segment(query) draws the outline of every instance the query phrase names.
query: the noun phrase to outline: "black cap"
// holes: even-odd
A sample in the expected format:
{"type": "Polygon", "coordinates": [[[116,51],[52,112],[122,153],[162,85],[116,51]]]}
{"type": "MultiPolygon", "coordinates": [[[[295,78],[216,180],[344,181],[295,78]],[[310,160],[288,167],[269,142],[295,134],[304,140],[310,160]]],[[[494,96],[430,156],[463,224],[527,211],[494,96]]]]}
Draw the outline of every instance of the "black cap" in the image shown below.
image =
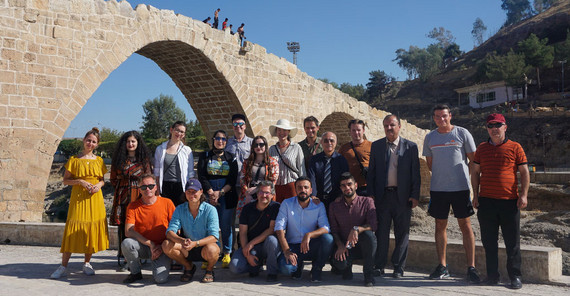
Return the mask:
{"type": "Polygon", "coordinates": [[[237,119],[243,119],[241,120],[246,121],[246,119],[245,115],[237,113],[237,114],[232,115],[232,122],[237,119]]]}

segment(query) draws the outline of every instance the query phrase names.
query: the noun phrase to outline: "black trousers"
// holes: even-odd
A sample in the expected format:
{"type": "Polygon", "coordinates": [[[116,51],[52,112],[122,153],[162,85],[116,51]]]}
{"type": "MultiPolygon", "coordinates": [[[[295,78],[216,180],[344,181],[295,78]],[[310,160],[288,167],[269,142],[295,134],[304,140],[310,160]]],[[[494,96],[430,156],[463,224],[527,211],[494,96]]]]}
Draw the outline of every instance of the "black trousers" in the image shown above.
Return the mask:
{"type": "Polygon", "coordinates": [[[394,226],[395,246],[391,259],[394,269],[399,268],[403,271],[405,266],[408,251],[409,237],[409,232],[411,216],[412,211],[407,201],[403,204],[399,199],[397,191],[386,191],[383,200],[376,204],[378,227],[376,233],[378,244],[375,261],[376,268],[383,269],[387,263],[390,236],[390,232],[392,221],[394,226]]]}
{"type": "Polygon", "coordinates": [[[167,198],[171,199],[175,206],[177,206],[185,202],[184,189],[183,191],[181,182],[177,182],[163,181],[161,191],[161,196],[167,198]]]}
{"type": "Polygon", "coordinates": [[[372,277],[372,274],[374,262],[374,256],[376,252],[377,244],[376,237],[372,231],[365,231],[360,233],[358,239],[358,243],[354,247],[349,250],[348,255],[344,261],[340,261],[336,260],[334,256],[337,250],[336,244],[335,244],[331,255],[332,257],[331,264],[339,270],[343,271],[348,268],[352,270],[353,259],[363,259],[363,273],[366,279],[372,277]]]}
{"type": "Polygon", "coordinates": [[[510,279],[521,276],[520,228],[520,211],[517,206],[517,200],[502,200],[490,198],[479,197],[479,208],[477,214],[480,226],[481,234],[481,239],[485,250],[486,260],[487,276],[491,278],[499,277],[498,264],[498,232],[500,226],[505,244],[507,256],[507,269],[510,279]]]}

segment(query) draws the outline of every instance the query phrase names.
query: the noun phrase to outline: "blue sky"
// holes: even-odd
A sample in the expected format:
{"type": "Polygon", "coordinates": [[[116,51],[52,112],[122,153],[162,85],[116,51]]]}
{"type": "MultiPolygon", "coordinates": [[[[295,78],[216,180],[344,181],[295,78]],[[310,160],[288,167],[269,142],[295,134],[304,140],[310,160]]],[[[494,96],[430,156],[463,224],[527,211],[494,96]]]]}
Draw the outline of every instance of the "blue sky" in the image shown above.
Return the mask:
{"type": "MultiPolygon", "coordinates": [[[[198,20],[211,16],[216,8],[221,8],[220,24],[226,16],[236,29],[243,21],[247,39],[266,48],[268,52],[292,61],[292,54],[286,50],[286,41],[298,41],[301,47],[298,57],[298,68],[316,78],[327,78],[332,81],[366,84],[371,70],[382,70],[401,80],[407,79],[405,73],[392,61],[398,48],[408,49],[410,45],[425,47],[434,41],[425,36],[432,28],[441,26],[451,31],[463,52],[472,49],[474,44],[471,34],[473,22],[479,16],[488,28],[487,35],[495,33],[505,21],[505,12],[500,8],[501,0],[410,0],[388,1],[383,0],[361,1],[332,0],[278,1],[274,0],[256,1],[230,1],[130,0],[133,9],[139,4],[148,4],[160,9],[167,9],[198,20]]],[[[187,101],[168,76],[154,62],[134,53],[103,82],[71,124],[63,137],[82,137],[92,126],[107,127],[121,131],[139,130],[142,123],[142,103],[161,94],[172,95],[180,108],[185,111],[188,119],[196,119],[187,101]]]]}

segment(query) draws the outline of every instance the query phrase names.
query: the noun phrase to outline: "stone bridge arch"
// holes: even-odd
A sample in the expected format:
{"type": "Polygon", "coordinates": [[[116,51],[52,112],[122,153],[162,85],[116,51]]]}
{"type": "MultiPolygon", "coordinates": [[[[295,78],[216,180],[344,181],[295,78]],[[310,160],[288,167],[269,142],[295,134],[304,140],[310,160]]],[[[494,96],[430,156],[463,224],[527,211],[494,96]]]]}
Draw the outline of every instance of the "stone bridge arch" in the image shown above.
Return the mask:
{"type": "MultiPolygon", "coordinates": [[[[335,128],[336,122],[351,117],[368,121],[367,137],[372,140],[382,137],[381,121],[385,113],[356,100],[326,84],[309,76],[284,59],[268,53],[263,47],[247,42],[245,48],[240,48],[236,36],[209,27],[201,22],[168,10],[160,10],[148,5],[138,5],[134,10],[127,1],[80,0],[70,1],[48,0],[29,1],[0,1],[0,83],[0,221],[41,221],[46,183],[55,151],[66,129],[94,92],[110,73],[135,52],[156,62],[172,79],[187,99],[208,136],[215,129],[231,130],[230,115],[237,112],[245,113],[248,118],[248,134],[269,136],[268,126],[285,117],[302,129],[302,119],[311,114],[335,128]]],[[[403,129],[403,135],[421,144],[425,131],[406,123],[403,129]]],[[[304,137],[301,131],[295,140],[299,141],[304,137]]]]}

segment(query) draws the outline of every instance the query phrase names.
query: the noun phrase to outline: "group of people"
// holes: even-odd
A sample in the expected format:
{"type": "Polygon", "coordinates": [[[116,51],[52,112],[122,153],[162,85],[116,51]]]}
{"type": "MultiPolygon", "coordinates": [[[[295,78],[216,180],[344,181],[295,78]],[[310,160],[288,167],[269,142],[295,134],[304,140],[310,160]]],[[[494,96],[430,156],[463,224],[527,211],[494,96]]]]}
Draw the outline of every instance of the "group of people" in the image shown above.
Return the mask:
{"type": "MultiPolygon", "coordinates": [[[[364,121],[355,118],[347,123],[351,139],[337,150],[337,135],[328,130],[319,137],[319,121],[311,115],[303,121],[306,138],[297,144],[293,140],[298,130],[287,119],[281,119],[269,127],[270,136],[277,138],[277,144],[270,146],[264,136],[248,137],[245,133],[247,123],[244,114],[233,114],[232,119],[233,137],[222,130],[215,131],[212,138],[212,149],[200,154],[195,175],[192,149],[184,144],[185,124],[178,121],[171,126],[169,140],[156,148],[153,162],[142,137],[135,131],[126,132],[117,144],[111,168],[111,183],[116,187],[110,223],[119,226],[120,250],[128,264],[131,273],[123,282],[130,283],[142,279],[140,259],[151,259],[154,279],[157,283],[166,283],[173,261],[184,266],[180,281],[191,281],[198,267],[192,262],[201,261],[204,272],[201,282],[214,282],[214,266],[221,256],[222,266],[234,273],[248,273],[252,277],[258,276],[264,263],[268,282],[276,281],[279,273],[301,279],[304,261],[312,259],[311,282],[321,282],[324,264],[331,263],[333,273],[345,280],[353,279],[353,259],[363,259],[364,285],[373,286],[377,276],[386,276],[390,230],[393,224],[395,245],[390,261],[393,268],[392,277],[403,278],[406,262],[412,209],[418,205],[421,181],[418,145],[400,136],[401,125],[399,116],[389,115],[382,120],[386,137],[373,142],[366,139],[364,121]],[[234,217],[239,218],[239,232],[235,239],[234,217]]],[[[520,209],[526,207],[529,178],[526,156],[520,145],[506,138],[506,119],[500,114],[489,114],[486,124],[490,139],[476,147],[469,130],[451,124],[452,113],[447,105],[437,105],[432,114],[437,127],[425,137],[422,153],[432,174],[428,212],[436,221],[435,241],[439,264],[429,278],[442,279],[450,276],[446,261],[447,221],[451,207],[461,229],[467,261],[467,280],[472,283],[481,283],[475,264],[475,241],[470,220],[476,207],[486,256],[487,283],[495,285],[500,282],[498,267],[498,230],[501,226],[507,252],[507,267],[511,288],[521,288],[520,209]],[[522,189],[519,195],[517,172],[521,174],[522,189]],[[470,183],[474,194],[470,199],[470,183]]],[[[65,274],[71,253],[85,253],[83,272],[89,276],[95,273],[89,262],[93,253],[108,248],[107,223],[101,190],[106,169],[102,159],[93,154],[99,141],[99,132],[95,127],[84,136],[82,152],[68,161],[63,183],[73,187],[62,247],[62,265],[50,276],[57,279],[65,274]]]]}
{"type": "MultiPolygon", "coordinates": [[[[240,46],[243,46],[243,40],[246,39],[244,29],[245,24],[243,23],[237,28],[237,33],[240,39],[240,46]]],[[[233,24],[228,24],[229,19],[225,17],[225,19],[222,23],[222,31],[229,30],[231,35],[234,35],[236,32],[233,31],[233,24]]],[[[219,28],[219,14],[221,10],[220,8],[219,8],[214,11],[214,19],[212,24],[211,25],[212,28],[217,29],[219,28]]],[[[208,17],[202,21],[204,23],[210,25],[211,17],[208,17]]]]}

